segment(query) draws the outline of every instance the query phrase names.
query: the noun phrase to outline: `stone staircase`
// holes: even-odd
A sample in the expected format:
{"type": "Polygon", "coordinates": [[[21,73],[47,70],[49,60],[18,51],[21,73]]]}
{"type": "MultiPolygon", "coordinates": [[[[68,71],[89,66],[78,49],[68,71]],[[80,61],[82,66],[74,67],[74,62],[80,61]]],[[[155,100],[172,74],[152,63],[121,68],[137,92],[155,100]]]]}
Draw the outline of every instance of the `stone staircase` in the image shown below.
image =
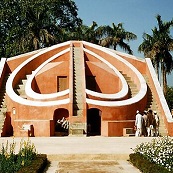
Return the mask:
{"type": "Polygon", "coordinates": [[[80,47],[74,47],[73,50],[73,116],[77,117],[76,118],[76,122],[71,124],[70,127],[70,134],[73,135],[82,135],[84,134],[85,124],[80,122],[81,121],[77,121],[77,118],[83,116],[83,94],[82,90],[83,90],[82,86],[82,82],[83,78],[81,71],[82,63],[83,62],[82,60],[80,47]]]}
{"type": "Polygon", "coordinates": [[[27,96],[25,92],[25,86],[28,79],[30,75],[26,75],[26,77],[25,78],[20,80],[20,81],[16,86],[14,89],[14,90],[16,93],[16,94],[25,99],[27,99],[27,96]]]}
{"type": "Polygon", "coordinates": [[[134,82],[130,79],[132,78],[126,75],[128,74],[124,74],[121,70],[120,72],[124,77],[128,85],[129,89],[129,93],[127,94],[129,94],[129,98],[134,97],[138,92],[138,90],[136,84],[134,84],[134,82]]]}
{"type": "MultiPolygon", "coordinates": [[[[148,76],[144,76],[144,78],[147,84],[147,104],[145,110],[150,110],[150,109],[154,111],[156,111],[159,116],[160,120],[159,132],[160,136],[164,136],[167,135],[167,131],[164,123],[163,117],[161,116],[161,112],[159,111],[157,103],[152,93],[149,81],[147,77],[148,76]]],[[[124,77],[127,82],[127,83],[129,87],[129,98],[134,97],[137,93],[138,92],[137,87],[131,79],[131,78],[126,75],[128,74],[124,74],[121,70],[120,72],[124,77]]]]}
{"type": "Polygon", "coordinates": [[[161,116],[161,112],[159,110],[158,105],[155,99],[153,94],[152,93],[149,81],[147,76],[144,76],[145,79],[147,83],[147,101],[146,110],[150,110],[150,109],[154,111],[156,111],[159,116],[160,122],[159,128],[159,132],[160,136],[166,136],[167,134],[167,130],[164,123],[163,117],[161,116]]]}
{"type": "Polygon", "coordinates": [[[76,47],[74,47],[73,52],[74,53],[73,56],[73,68],[74,66],[73,71],[73,110],[74,116],[78,116],[83,115],[83,103],[82,86],[82,79],[83,81],[82,77],[81,68],[82,58],[80,56],[80,48],[76,47]]]}
{"type": "Polygon", "coordinates": [[[3,80],[0,92],[0,137],[3,129],[4,123],[6,116],[7,107],[5,98],[6,96],[6,83],[8,79],[10,74],[6,74],[4,77],[4,80],[3,80]]]}

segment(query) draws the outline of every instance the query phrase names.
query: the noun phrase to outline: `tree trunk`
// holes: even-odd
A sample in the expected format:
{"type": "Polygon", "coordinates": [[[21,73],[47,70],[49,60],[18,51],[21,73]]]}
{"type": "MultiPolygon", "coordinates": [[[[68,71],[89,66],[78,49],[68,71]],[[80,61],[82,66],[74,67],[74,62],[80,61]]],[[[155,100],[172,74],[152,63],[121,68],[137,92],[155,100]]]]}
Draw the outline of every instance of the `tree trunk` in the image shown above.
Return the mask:
{"type": "Polygon", "coordinates": [[[167,88],[167,84],[166,71],[163,61],[161,65],[161,70],[162,76],[161,85],[164,95],[166,94],[167,88]]]}
{"type": "Polygon", "coordinates": [[[157,64],[155,64],[155,70],[157,77],[160,83],[159,75],[160,77],[159,72],[159,65],[157,64]]]}
{"type": "Polygon", "coordinates": [[[164,71],[163,73],[164,67],[163,66],[163,62],[161,62],[161,87],[163,91],[163,80],[164,76],[163,78],[164,75],[164,71]]]}
{"type": "Polygon", "coordinates": [[[166,71],[164,67],[163,81],[163,89],[164,95],[166,95],[167,89],[167,80],[166,71]]]}

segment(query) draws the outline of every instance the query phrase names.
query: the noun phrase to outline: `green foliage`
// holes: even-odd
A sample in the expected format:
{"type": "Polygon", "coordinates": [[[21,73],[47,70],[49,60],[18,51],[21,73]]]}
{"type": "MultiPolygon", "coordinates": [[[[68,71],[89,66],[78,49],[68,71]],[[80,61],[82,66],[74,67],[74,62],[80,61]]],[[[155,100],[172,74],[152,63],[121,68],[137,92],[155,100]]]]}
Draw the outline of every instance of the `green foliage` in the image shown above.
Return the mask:
{"type": "Polygon", "coordinates": [[[77,17],[77,8],[74,2],[70,0],[20,0],[21,1],[13,0],[4,0],[0,2],[0,32],[1,36],[0,41],[0,56],[8,57],[27,52],[49,46],[59,42],[66,41],[62,37],[64,30],[68,31],[72,31],[76,27],[82,23],[81,19],[77,17]]]}
{"type": "Polygon", "coordinates": [[[17,159],[22,166],[25,166],[30,164],[32,160],[36,157],[36,150],[34,144],[30,143],[32,142],[28,140],[26,141],[22,140],[20,144],[20,150],[19,150],[17,159]]]}
{"type": "Polygon", "coordinates": [[[173,25],[173,19],[170,21],[166,22],[162,21],[161,16],[159,15],[156,16],[158,26],[153,28],[152,30],[152,34],[150,35],[146,33],[143,34],[143,43],[139,46],[138,50],[141,52],[143,52],[145,57],[147,58],[151,58],[151,60],[156,70],[158,75],[159,75],[159,69],[161,69],[162,80],[162,84],[164,93],[165,95],[167,87],[167,82],[166,75],[170,73],[172,71],[173,67],[173,58],[171,53],[173,50],[173,41],[170,31],[172,29],[173,25]]]}
{"type": "Polygon", "coordinates": [[[14,172],[15,170],[15,168],[14,168],[16,160],[17,160],[17,158],[14,152],[15,147],[15,143],[13,141],[13,143],[9,145],[8,142],[8,140],[5,146],[3,143],[1,147],[0,158],[0,172],[5,172],[3,171],[11,172],[9,171],[14,172]]]}
{"type": "Polygon", "coordinates": [[[108,26],[100,26],[97,30],[98,35],[101,37],[100,45],[107,47],[111,47],[111,45],[114,49],[115,51],[117,48],[117,46],[119,46],[130,54],[134,53],[133,52],[130,47],[125,41],[130,42],[128,41],[137,39],[137,36],[133,33],[125,30],[122,23],[118,23],[116,26],[113,22],[112,24],[112,27],[108,26]]]}
{"type": "Polygon", "coordinates": [[[162,166],[156,164],[146,159],[142,154],[138,153],[133,153],[129,155],[130,162],[142,172],[145,173],[170,173],[170,171],[169,171],[165,168],[162,166]]]}
{"type": "Polygon", "coordinates": [[[73,0],[20,0],[20,1],[14,0],[4,0],[0,2],[0,35],[1,33],[0,42],[0,57],[9,57],[28,52],[49,46],[69,40],[83,40],[102,45],[103,41],[106,47],[113,46],[116,50],[117,45],[130,53],[132,53],[130,46],[123,40],[128,41],[136,39],[136,35],[132,33],[127,31],[123,27],[121,22],[117,26],[113,23],[113,27],[107,26],[102,26],[98,27],[96,22],[93,21],[92,26],[87,26],[82,24],[82,20],[78,18],[77,7],[73,0]]]}
{"type": "Polygon", "coordinates": [[[169,137],[160,137],[152,139],[152,141],[147,143],[142,143],[136,146],[136,148],[132,151],[137,154],[142,155],[142,157],[152,163],[154,163],[162,167],[164,167],[168,170],[173,172],[173,139],[169,137]]]}
{"type": "Polygon", "coordinates": [[[167,90],[165,97],[170,110],[172,110],[173,108],[173,87],[168,87],[167,90]]]}
{"type": "Polygon", "coordinates": [[[37,154],[36,155],[36,150],[34,144],[33,144],[28,140],[26,141],[22,140],[20,144],[20,148],[18,154],[15,154],[15,148],[16,144],[13,140],[13,143],[11,144],[8,143],[8,140],[6,144],[2,144],[1,146],[0,159],[0,172],[3,173],[10,173],[17,172],[20,168],[28,165],[31,164],[32,160],[34,160],[35,159],[37,154]]]}
{"type": "Polygon", "coordinates": [[[45,154],[38,154],[34,160],[32,160],[31,164],[30,164],[26,166],[21,168],[17,173],[26,173],[24,172],[29,173],[42,173],[47,165],[47,155],[45,154]]]}

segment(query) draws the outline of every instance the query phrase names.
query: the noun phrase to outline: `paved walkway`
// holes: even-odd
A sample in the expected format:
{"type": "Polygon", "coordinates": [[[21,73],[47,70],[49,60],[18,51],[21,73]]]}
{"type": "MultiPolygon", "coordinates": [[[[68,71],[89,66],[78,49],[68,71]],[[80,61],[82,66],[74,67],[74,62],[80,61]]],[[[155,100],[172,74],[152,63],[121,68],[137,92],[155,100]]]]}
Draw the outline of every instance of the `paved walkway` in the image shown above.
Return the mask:
{"type": "MultiPolygon", "coordinates": [[[[94,137],[34,137],[29,138],[36,148],[38,153],[43,153],[47,154],[48,158],[51,162],[51,164],[45,173],[82,173],[86,172],[91,173],[133,173],[139,173],[139,171],[135,168],[128,162],[129,154],[133,152],[132,150],[139,144],[143,142],[148,142],[153,139],[150,137],[105,137],[98,136],[94,137]]],[[[27,140],[27,138],[13,138],[16,143],[16,153],[19,149],[21,139],[27,140]]],[[[12,136],[11,138],[0,138],[0,143],[6,143],[7,139],[10,144],[13,140],[12,136]]]]}

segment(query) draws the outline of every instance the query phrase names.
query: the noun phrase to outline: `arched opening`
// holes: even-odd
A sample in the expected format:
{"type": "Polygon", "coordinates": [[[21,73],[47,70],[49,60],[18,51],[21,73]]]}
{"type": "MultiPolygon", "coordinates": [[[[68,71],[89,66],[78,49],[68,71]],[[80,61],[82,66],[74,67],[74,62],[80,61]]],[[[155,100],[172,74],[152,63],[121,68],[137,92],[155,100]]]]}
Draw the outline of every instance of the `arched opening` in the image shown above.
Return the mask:
{"type": "Polygon", "coordinates": [[[69,113],[67,109],[59,108],[61,109],[56,109],[54,112],[54,133],[55,131],[54,135],[57,136],[68,136],[69,134],[69,113]]]}
{"type": "Polygon", "coordinates": [[[101,111],[99,109],[93,108],[88,110],[87,111],[87,136],[92,136],[101,135],[101,111]]]}

